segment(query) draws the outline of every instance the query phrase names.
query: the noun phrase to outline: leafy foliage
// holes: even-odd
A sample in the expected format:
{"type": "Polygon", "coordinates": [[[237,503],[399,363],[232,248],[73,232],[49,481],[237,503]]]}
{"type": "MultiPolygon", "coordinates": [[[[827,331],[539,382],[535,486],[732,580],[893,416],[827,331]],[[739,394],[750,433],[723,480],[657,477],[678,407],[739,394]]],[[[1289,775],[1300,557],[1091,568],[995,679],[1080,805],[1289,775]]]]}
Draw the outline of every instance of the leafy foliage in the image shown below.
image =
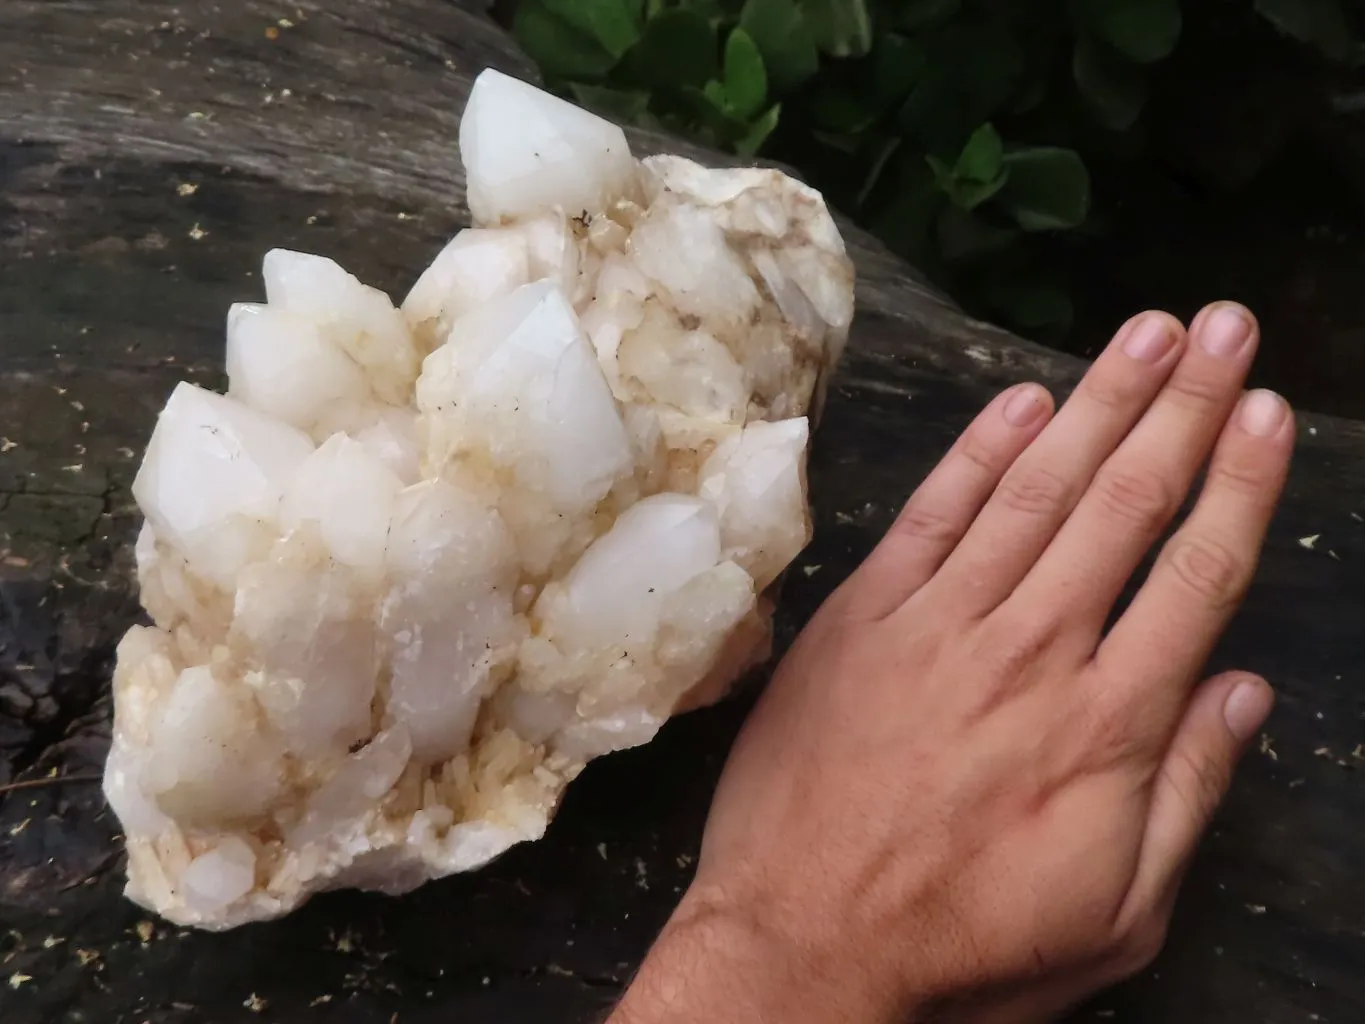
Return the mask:
{"type": "MultiPolygon", "coordinates": [[[[1066,331],[1072,316],[1067,288],[1036,253],[1087,227],[1092,201],[1091,170],[1138,148],[1153,71],[1178,48],[1183,28],[1182,0],[516,0],[515,32],[552,87],[617,120],[667,129],[746,156],[763,155],[793,165],[831,200],[936,279],[971,310],[1043,338],[1066,331]]],[[[1350,31],[1359,0],[1227,0],[1254,10],[1282,33],[1338,61],[1360,61],[1361,47],[1350,31]]]]}

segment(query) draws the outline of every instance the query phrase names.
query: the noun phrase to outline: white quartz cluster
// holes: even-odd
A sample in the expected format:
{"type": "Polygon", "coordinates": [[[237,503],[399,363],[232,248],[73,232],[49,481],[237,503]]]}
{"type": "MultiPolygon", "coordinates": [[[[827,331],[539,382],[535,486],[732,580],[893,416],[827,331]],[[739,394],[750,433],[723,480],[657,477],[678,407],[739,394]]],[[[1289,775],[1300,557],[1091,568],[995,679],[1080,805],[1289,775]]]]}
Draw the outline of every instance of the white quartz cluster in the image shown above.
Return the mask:
{"type": "Polygon", "coordinates": [[[146,522],[135,549],[143,602],[156,625],[131,629],[117,651],[114,736],[104,789],[126,832],[130,898],[178,923],[218,929],[285,913],[320,889],[353,886],[396,892],[484,864],[516,842],[540,837],[565,786],[592,757],[649,741],[670,714],[713,698],[767,651],[771,605],[763,596],[810,536],[804,472],[809,420],[853,317],[852,267],[820,195],[772,169],[709,170],[676,156],[634,160],[620,128],[523,83],[489,70],[477,79],[459,133],[475,227],[459,232],[418,279],[400,308],[325,257],[275,249],[264,257],[265,303],[237,303],[227,315],[227,395],[180,383],[162,411],[133,489],[146,522]]]}

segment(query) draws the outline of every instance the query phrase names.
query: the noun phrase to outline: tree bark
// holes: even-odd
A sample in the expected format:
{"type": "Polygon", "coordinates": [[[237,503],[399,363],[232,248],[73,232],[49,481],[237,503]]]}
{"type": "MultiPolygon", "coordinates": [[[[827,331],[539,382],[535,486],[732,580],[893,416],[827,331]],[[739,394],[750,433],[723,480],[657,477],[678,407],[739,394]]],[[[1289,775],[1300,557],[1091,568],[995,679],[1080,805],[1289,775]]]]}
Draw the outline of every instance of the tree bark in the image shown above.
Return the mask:
{"type": "MultiPolygon", "coordinates": [[[[742,697],[673,722],[653,745],[597,761],[573,787],[548,837],[475,874],[432,884],[404,899],[341,892],[318,899],[288,919],[220,935],[190,934],[152,921],[123,899],[118,831],[95,782],[107,743],[112,645],[140,615],[130,567],[137,517],[128,489],[157,412],[176,380],[221,384],[223,321],[229,301],[260,295],[259,257],[276,244],[324,254],[397,296],[467,217],[455,138],[472,77],[487,65],[532,78],[528,64],[474,2],[353,0],[177,6],[162,0],[5,0],[0,19],[0,781],[57,779],[0,794],[0,1009],[7,1024],[59,1021],[590,1021],[615,998],[688,879],[713,781],[749,701],[742,697]]],[[[1189,882],[1166,954],[1152,972],[1081,1011],[1077,1019],[1179,1022],[1365,1020],[1365,851],[1361,667],[1364,663],[1365,429],[1349,422],[1306,416],[1294,474],[1255,588],[1211,666],[1263,671],[1283,695],[1260,751],[1253,752],[1189,882]]],[[[979,407],[1000,388],[1029,377],[1065,394],[1084,365],[970,320],[861,232],[844,225],[859,271],[859,316],[820,428],[811,474],[818,534],[787,586],[781,621],[786,639],[870,548],[905,497],[979,407]]],[[[679,150],[715,163],[725,158],[635,131],[636,151],[679,150]]]]}

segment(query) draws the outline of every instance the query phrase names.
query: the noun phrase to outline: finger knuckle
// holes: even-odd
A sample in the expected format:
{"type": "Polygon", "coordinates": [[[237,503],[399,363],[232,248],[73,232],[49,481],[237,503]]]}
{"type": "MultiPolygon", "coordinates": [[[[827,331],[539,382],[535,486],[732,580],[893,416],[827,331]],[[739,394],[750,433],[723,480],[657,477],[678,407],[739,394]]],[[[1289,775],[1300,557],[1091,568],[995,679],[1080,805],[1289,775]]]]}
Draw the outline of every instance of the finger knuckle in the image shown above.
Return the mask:
{"type": "Polygon", "coordinates": [[[1180,802],[1192,822],[1200,823],[1210,818],[1222,800],[1229,778],[1216,759],[1197,757],[1187,750],[1176,747],[1171,750],[1160,771],[1161,781],[1180,802]]]}
{"type": "Polygon", "coordinates": [[[1000,471],[1000,457],[997,449],[981,437],[981,432],[974,426],[962,436],[958,451],[961,458],[979,473],[985,475],[994,475],[1000,471]]]}
{"type": "Polygon", "coordinates": [[[987,621],[978,638],[978,649],[982,664],[993,666],[995,675],[1003,679],[1014,679],[1034,669],[1057,640],[1060,624],[1055,618],[1037,614],[1011,614],[1007,611],[1001,613],[997,619],[987,621]]]}
{"type": "Polygon", "coordinates": [[[1221,542],[1207,535],[1190,534],[1176,537],[1169,546],[1166,560],[1169,570],[1179,583],[1196,596],[1214,606],[1222,606],[1234,602],[1240,595],[1249,580],[1250,573],[1247,561],[1221,542]]]}
{"type": "Polygon", "coordinates": [[[905,506],[893,525],[892,530],[904,537],[931,544],[941,544],[955,539],[958,531],[952,519],[943,513],[928,506],[922,502],[913,499],[905,506]]]}
{"type": "Polygon", "coordinates": [[[1070,500],[1070,488],[1064,478],[1051,470],[1038,466],[1029,466],[1008,474],[999,487],[997,498],[1003,506],[1011,510],[1031,515],[1049,515],[1068,508],[1070,500]]]}
{"type": "Polygon", "coordinates": [[[1102,471],[1094,484],[1097,497],[1106,513],[1115,518],[1137,524],[1147,530],[1159,529],[1173,515],[1178,504],[1178,497],[1175,490],[1161,474],[1150,469],[1128,466],[1113,466],[1102,471]]]}
{"type": "Polygon", "coordinates": [[[1271,475],[1260,461],[1247,457],[1231,457],[1215,461],[1210,469],[1209,485],[1235,494],[1241,497],[1259,499],[1265,495],[1271,475]]]}
{"type": "Polygon", "coordinates": [[[1202,410],[1227,398],[1230,392],[1229,384],[1219,376],[1198,372],[1177,372],[1168,383],[1166,390],[1168,398],[1187,408],[1202,410]]]}
{"type": "Polygon", "coordinates": [[[1130,382],[1130,378],[1124,376],[1094,373],[1083,380],[1077,391],[1090,402],[1107,411],[1124,410],[1133,403],[1135,396],[1135,389],[1130,382]]]}
{"type": "Polygon", "coordinates": [[[1135,716],[1129,702],[1114,695],[1087,701],[1083,715],[1084,734],[1088,740],[1086,747],[1092,760],[1105,766],[1123,763],[1137,755],[1141,748],[1138,738],[1140,733],[1139,718],[1135,716]]]}

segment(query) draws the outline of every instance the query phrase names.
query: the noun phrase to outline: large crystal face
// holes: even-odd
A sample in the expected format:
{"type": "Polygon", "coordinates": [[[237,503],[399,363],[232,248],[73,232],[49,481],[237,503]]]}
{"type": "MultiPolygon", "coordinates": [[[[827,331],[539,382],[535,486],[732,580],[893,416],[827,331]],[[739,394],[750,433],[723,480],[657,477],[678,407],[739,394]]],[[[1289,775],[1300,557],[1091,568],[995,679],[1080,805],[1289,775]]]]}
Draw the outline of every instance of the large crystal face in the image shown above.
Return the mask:
{"type": "Polygon", "coordinates": [[[227,395],[179,384],[162,411],[133,490],[146,521],[136,551],[143,602],[156,624],[130,630],[117,652],[114,738],[104,788],[128,838],[129,897],[179,923],[218,929],[285,913],[319,890],[353,885],[398,893],[445,874],[478,868],[515,843],[540,837],[565,787],[591,758],[650,740],[670,714],[718,698],[745,669],[767,656],[773,584],[809,539],[805,468],[811,412],[844,344],[854,305],[852,268],[820,195],[771,169],[709,170],[675,156],[634,161],[619,127],[490,70],[477,79],[459,134],[475,222],[436,254],[399,307],[325,257],[274,249],[264,257],[265,303],[236,303],[227,315],[227,395]]]}

